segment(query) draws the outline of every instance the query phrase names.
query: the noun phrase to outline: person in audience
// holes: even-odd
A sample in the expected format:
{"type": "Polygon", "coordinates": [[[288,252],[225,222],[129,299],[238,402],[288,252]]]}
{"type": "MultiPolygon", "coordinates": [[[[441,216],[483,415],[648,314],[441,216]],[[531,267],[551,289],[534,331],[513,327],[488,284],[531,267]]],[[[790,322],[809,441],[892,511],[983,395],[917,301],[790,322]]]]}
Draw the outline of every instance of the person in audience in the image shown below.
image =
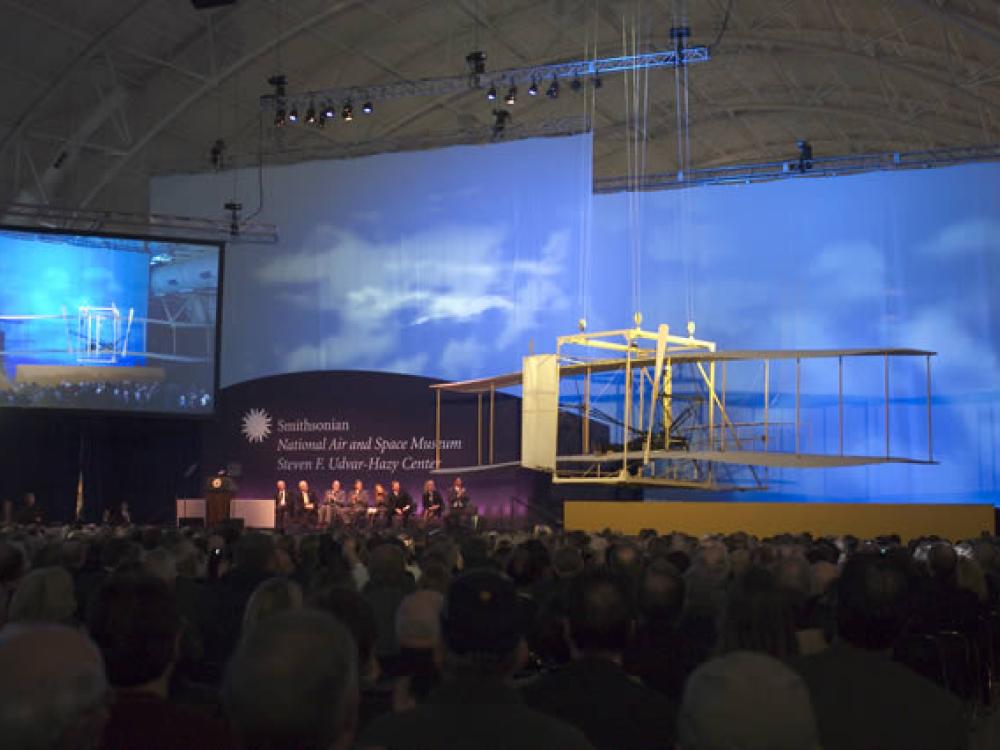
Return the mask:
{"type": "Polygon", "coordinates": [[[572,581],[569,592],[567,636],[572,656],[571,663],[526,687],[523,692],[527,705],[562,719],[581,729],[595,748],[610,750],[670,747],[675,739],[676,706],[664,696],[632,681],[621,665],[634,623],[627,581],[609,571],[594,570],[582,573],[572,581]]]}
{"type": "Polygon", "coordinates": [[[176,560],[170,552],[160,546],[145,554],[142,565],[145,572],[163,581],[169,588],[173,589],[178,576],[176,560]]]}
{"type": "Polygon", "coordinates": [[[258,585],[275,574],[276,562],[275,542],[271,536],[255,532],[243,534],[236,543],[233,569],[207,586],[205,593],[203,615],[199,618],[204,638],[206,670],[215,677],[219,675],[239,635],[247,603],[258,585]]]}
{"type": "Polygon", "coordinates": [[[823,750],[853,750],[875,746],[883,750],[950,750],[964,747],[968,731],[958,699],[920,675],[891,660],[891,652],[906,623],[911,588],[907,572],[897,560],[877,553],[860,553],[847,561],[839,578],[837,604],[837,635],[833,644],[822,653],[800,659],[794,664],[809,686],[823,750]]]}
{"type": "Polygon", "coordinates": [[[279,577],[273,577],[264,581],[257,586],[247,603],[241,630],[245,632],[259,621],[284,611],[302,609],[304,599],[302,587],[297,582],[279,577]]]}
{"type": "Polygon", "coordinates": [[[750,567],[730,585],[723,615],[720,636],[719,650],[723,653],[735,651],[751,651],[765,653],[783,660],[798,654],[796,634],[795,610],[791,594],[778,586],[776,578],[769,570],[759,567],[750,567]]]}
{"type": "Polygon", "coordinates": [[[349,750],[354,739],[358,706],[358,667],[356,646],[347,628],[331,615],[310,609],[279,613],[258,622],[244,635],[227,669],[222,694],[226,713],[243,750],[349,750]]]}
{"type": "MultiPolygon", "coordinates": [[[[808,690],[802,679],[791,669],[772,657],[761,653],[735,651],[705,663],[693,672],[686,685],[678,719],[678,750],[819,750],[821,746],[808,690]]],[[[856,745],[856,749],[881,747],[877,735],[868,739],[871,744],[856,745]]]]}
{"type": "Polygon", "coordinates": [[[27,557],[22,545],[0,541],[0,628],[7,620],[10,601],[21,582],[28,568],[27,557]]]}
{"type": "Polygon", "coordinates": [[[178,657],[178,645],[181,623],[170,591],[163,581],[147,574],[121,572],[111,576],[96,593],[88,609],[87,629],[102,653],[109,682],[116,690],[116,699],[112,705],[103,743],[104,750],[118,750],[170,748],[228,748],[234,746],[228,727],[195,710],[172,703],[168,697],[171,676],[178,657]]]}
{"type": "Polygon", "coordinates": [[[378,545],[371,550],[368,562],[369,579],[362,589],[363,596],[369,603],[375,615],[377,626],[376,654],[381,661],[395,656],[399,650],[395,637],[395,614],[403,598],[415,590],[415,582],[405,566],[405,555],[400,545],[388,542],[378,545]]]}
{"type": "Polygon", "coordinates": [[[371,723],[358,740],[358,748],[392,748],[398,750],[413,748],[448,748],[452,750],[478,750],[485,747],[516,747],[525,750],[587,750],[592,746],[582,734],[570,725],[525,707],[510,682],[527,658],[523,623],[518,621],[517,596],[513,585],[499,574],[489,571],[474,571],[456,578],[450,585],[441,616],[443,643],[443,683],[431,692],[425,703],[407,711],[383,716],[371,723]]]}
{"type": "Polygon", "coordinates": [[[95,750],[100,746],[107,718],[107,682],[101,655],[91,640],[79,630],[60,625],[11,625],[0,631],[0,745],[11,750],[95,750]]]}
{"type": "Polygon", "coordinates": [[[431,690],[440,683],[440,674],[437,657],[441,648],[440,616],[445,596],[435,591],[424,590],[411,593],[401,601],[395,615],[395,633],[400,650],[393,669],[393,710],[397,712],[411,708],[425,701],[431,690]]]}
{"type": "Polygon", "coordinates": [[[645,685],[666,695],[677,705],[680,701],[685,680],[695,667],[708,657],[707,649],[698,647],[699,642],[679,627],[685,598],[685,580],[665,556],[651,561],[640,578],[638,593],[638,625],[625,656],[624,665],[630,673],[640,678],[645,685]]]}
{"type": "Polygon", "coordinates": [[[366,599],[356,590],[336,586],[313,592],[310,598],[310,606],[334,616],[348,628],[357,649],[359,703],[357,711],[357,729],[362,730],[373,719],[391,710],[392,696],[390,691],[379,686],[381,667],[376,655],[376,643],[378,635],[378,628],[375,613],[366,599]]]}
{"type": "Polygon", "coordinates": [[[927,556],[927,577],[921,579],[915,597],[912,628],[920,632],[931,634],[944,631],[956,631],[971,636],[976,633],[982,606],[974,593],[958,585],[958,552],[949,542],[937,542],[931,547],[927,556]]]}
{"type": "Polygon", "coordinates": [[[8,621],[26,623],[47,623],[71,625],[75,623],[77,604],[73,581],[68,572],[61,567],[44,567],[33,570],[26,574],[12,597],[8,610],[8,621]]]}

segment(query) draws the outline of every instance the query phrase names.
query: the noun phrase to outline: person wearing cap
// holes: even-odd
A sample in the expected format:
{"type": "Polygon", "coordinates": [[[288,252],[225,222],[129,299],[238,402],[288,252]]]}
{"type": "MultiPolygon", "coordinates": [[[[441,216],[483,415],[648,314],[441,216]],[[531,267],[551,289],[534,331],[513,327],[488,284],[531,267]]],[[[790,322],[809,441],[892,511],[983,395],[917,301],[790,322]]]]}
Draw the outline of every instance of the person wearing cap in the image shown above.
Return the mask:
{"type": "Polygon", "coordinates": [[[382,749],[397,750],[440,748],[452,750],[477,750],[484,747],[506,747],[530,750],[592,750],[592,746],[583,734],[570,725],[526,707],[509,681],[526,660],[525,629],[513,584],[497,572],[478,570],[458,577],[450,584],[441,615],[442,647],[439,651],[444,681],[431,692],[425,703],[413,709],[380,717],[370,724],[360,737],[357,747],[366,750],[382,749]]]}
{"type": "MultiPolygon", "coordinates": [[[[821,750],[808,689],[802,679],[791,669],[773,657],[760,653],[744,651],[735,651],[708,661],[693,672],[687,682],[678,721],[678,750],[729,750],[736,747],[742,750],[821,750]]],[[[857,747],[881,747],[877,744],[857,747]]]]}

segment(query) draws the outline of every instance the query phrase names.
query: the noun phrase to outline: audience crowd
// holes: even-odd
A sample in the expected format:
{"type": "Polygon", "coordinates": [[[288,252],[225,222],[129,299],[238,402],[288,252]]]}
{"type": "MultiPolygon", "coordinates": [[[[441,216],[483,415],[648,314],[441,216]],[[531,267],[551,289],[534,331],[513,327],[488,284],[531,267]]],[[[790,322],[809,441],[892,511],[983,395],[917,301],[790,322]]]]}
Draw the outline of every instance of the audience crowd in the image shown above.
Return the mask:
{"type": "Polygon", "coordinates": [[[10,383],[7,389],[0,388],[0,406],[109,409],[131,409],[172,411],[208,411],[212,405],[212,393],[210,388],[192,384],[149,382],[102,382],[84,381],[44,385],[18,382],[10,383]]]}
{"type": "Polygon", "coordinates": [[[210,530],[139,527],[69,528],[22,524],[0,530],[0,746],[9,750],[202,748],[260,750],[398,749],[699,750],[945,750],[996,746],[993,679],[997,665],[1000,544],[991,536],[969,541],[829,538],[789,534],[772,538],[638,534],[450,529],[285,534],[242,530],[233,524],[210,530]]]}

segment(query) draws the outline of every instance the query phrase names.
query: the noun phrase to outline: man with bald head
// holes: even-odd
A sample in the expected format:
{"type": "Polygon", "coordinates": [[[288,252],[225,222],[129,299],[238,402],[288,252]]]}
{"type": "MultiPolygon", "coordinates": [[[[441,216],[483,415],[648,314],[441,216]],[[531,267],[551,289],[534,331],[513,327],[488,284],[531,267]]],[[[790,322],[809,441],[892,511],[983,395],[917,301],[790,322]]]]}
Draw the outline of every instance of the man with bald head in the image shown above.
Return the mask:
{"type": "Polygon", "coordinates": [[[106,702],[107,684],[101,655],[93,643],[79,631],[60,625],[10,625],[0,633],[0,742],[4,747],[28,750],[88,750],[99,745],[107,718],[106,702]]]}

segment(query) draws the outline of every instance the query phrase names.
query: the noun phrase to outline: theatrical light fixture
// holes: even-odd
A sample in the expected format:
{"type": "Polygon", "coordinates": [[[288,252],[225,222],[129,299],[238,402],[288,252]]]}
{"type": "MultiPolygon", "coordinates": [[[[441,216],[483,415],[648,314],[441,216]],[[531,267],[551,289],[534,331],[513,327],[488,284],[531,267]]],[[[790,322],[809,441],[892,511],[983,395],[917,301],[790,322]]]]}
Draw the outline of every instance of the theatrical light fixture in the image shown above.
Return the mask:
{"type": "Polygon", "coordinates": [[[371,114],[373,111],[373,106],[371,101],[365,101],[362,107],[363,113],[367,114],[371,114]]]}
{"type": "Polygon", "coordinates": [[[578,75],[576,75],[571,83],[571,88],[574,92],[578,92],[582,89],[582,84],[580,80],[578,75]]]}
{"type": "Polygon", "coordinates": [[[593,81],[593,85],[595,89],[599,89],[603,86],[603,81],[599,74],[595,74],[593,81]]]}
{"type": "Polygon", "coordinates": [[[313,104],[310,104],[306,112],[305,119],[306,124],[315,124],[317,120],[317,115],[315,107],[313,104]]]}
{"type": "Polygon", "coordinates": [[[323,119],[335,119],[336,113],[334,106],[328,102],[324,107],[322,114],[323,119]]]}
{"type": "Polygon", "coordinates": [[[293,124],[298,122],[299,118],[298,110],[295,104],[292,109],[288,115],[288,121],[293,124]]]}
{"type": "Polygon", "coordinates": [[[286,120],[286,110],[282,107],[277,109],[275,113],[274,123],[276,127],[280,127],[284,125],[286,120]]]}
{"type": "Polygon", "coordinates": [[[353,120],[353,109],[350,99],[344,105],[341,113],[342,119],[349,122],[353,120]]]}
{"type": "Polygon", "coordinates": [[[528,89],[528,94],[531,96],[537,96],[538,92],[538,88],[537,81],[533,78],[531,84],[528,89]]]}
{"type": "Polygon", "coordinates": [[[492,101],[497,98],[497,91],[494,85],[492,83],[486,94],[487,100],[492,101]]]}
{"type": "Polygon", "coordinates": [[[559,94],[559,84],[557,79],[553,78],[551,83],[546,92],[546,94],[550,99],[554,99],[558,98],[559,94]]]}
{"type": "Polygon", "coordinates": [[[517,86],[512,84],[509,89],[505,97],[505,103],[509,105],[513,105],[516,101],[517,93],[517,86]]]}

